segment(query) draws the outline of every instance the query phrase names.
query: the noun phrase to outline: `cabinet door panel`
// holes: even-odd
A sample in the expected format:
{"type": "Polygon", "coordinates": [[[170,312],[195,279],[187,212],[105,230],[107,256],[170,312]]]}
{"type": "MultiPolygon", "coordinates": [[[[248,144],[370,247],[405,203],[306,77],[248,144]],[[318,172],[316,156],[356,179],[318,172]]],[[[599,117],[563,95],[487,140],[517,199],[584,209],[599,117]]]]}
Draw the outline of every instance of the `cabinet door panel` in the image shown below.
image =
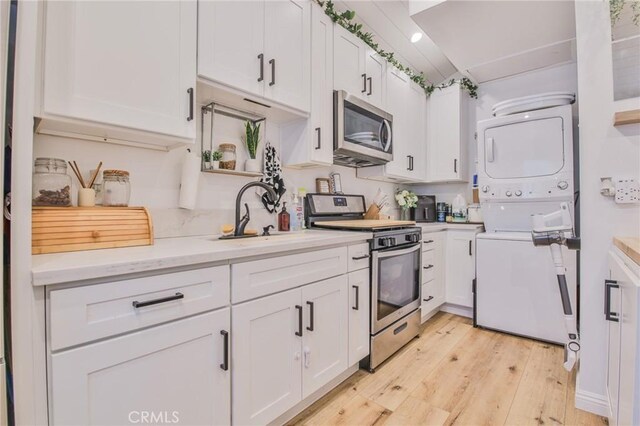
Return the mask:
{"type": "Polygon", "coordinates": [[[207,424],[224,425],[230,423],[230,371],[222,370],[220,365],[224,360],[224,341],[221,331],[230,331],[229,312],[229,308],[197,316],[97,343],[53,354],[51,358],[51,393],[52,425],[80,424],[85,425],[99,425],[127,424],[138,421],[142,410],[163,416],[164,421],[185,424],[207,424]]]}
{"type": "Polygon", "coordinates": [[[428,113],[428,154],[427,152],[429,180],[436,181],[456,180],[460,179],[461,163],[461,130],[461,95],[459,85],[454,85],[447,89],[434,91],[429,98],[428,113]]]}
{"type": "Polygon", "coordinates": [[[393,143],[392,147],[393,153],[393,160],[385,165],[387,174],[403,178],[410,178],[409,163],[409,156],[408,144],[409,142],[407,108],[407,98],[409,91],[408,77],[405,73],[390,67],[387,71],[387,81],[386,85],[387,94],[386,99],[387,111],[393,115],[393,122],[392,133],[393,143]]]}
{"type": "Polygon", "coordinates": [[[264,49],[264,1],[200,1],[198,5],[198,74],[208,79],[219,82],[256,95],[263,95],[264,89],[264,82],[267,78],[268,58],[264,57],[264,80],[259,82],[260,72],[260,60],[257,55],[265,54],[264,49]]]}
{"type": "Polygon", "coordinates": [[[301,400],[302,393],[301,360],[301,337],[297,336],[299,321],[299,312],[296,306],[301,304],[301,291],[296,289],[232,307],[232,318],[234,333],[232,352],[233,373],[233,413],[234,423],[240,425],[267,424],[292,407],[301,400]]]}
{"type": "Polygon", "coordinates": [[[355,36],[339,25],[334,25],[334,88],[337,90],[343,90],[355,95],[362,96],[366,91],[364,85],[365,81],[362,75],[365,74],[365,45],[355,36]]]}
{"type": "Polygon", "coordinates": [[[409,100],[410,106],[408,110],[410,138],[409,154],[413,157],[412,171],[411,169],[412,180],[417,182],[426,180],[427,173],[426,132],[426,123],[427,119],[426,104],[426,97],[424,89],[411,81],[409,91],[410,95],[409,100]]]}
{"type": "Polygon", "coordinates": [[[348,325],[347,308],[348,304],[347,281],[347,276],[343,275],[338,277],[312,284],[302,288],[302,298],[305,310],[305,328],[303,332],[303,399],[307,397],[346,370],[348,362],[348,325]]]}
{"type": "Polygon", "coordinates": [[[348,278],[349,304],[348,310],[349,314],[349,366],[353,365],[368,355],[370,347],[370,270],[368,268],[349,273],[348,278]]]}
{"type": "Polygon", "coordinates": [[[376,52],[371,49],[367,49],[365,61],[365,68],[367,79],[367,91],[365,94],[365,100],[381,108],[383,108],[385,104],[386,86],[386,60],[378,55],[376,52]]]}
{"type": "Polygon", "coordinates": [[[188,120],[190,100],[187,90],[195,87],[197,6],[195,2],[132,2],[91,1],[87,2],[50,2],[46,3],[45,34],[43,113],[48,114],[147,131],[190,139],[195,138],[195,120],[188,120]]]}
{"type": "Polygon", "coordinates": [[[466,307],[473,307],[472,284],[475,275],[475,233],[471,232],[449,231],[447,236],[446,259],[446,302],[466,307]]]}
{"type": "Polygon", "coordinates": [[[265,2],[265,93],[267,97],[289,106],[305,111],[309,111],[310,87],[310,15],[311,5],[309,1],[283,0],[265,2]]]}

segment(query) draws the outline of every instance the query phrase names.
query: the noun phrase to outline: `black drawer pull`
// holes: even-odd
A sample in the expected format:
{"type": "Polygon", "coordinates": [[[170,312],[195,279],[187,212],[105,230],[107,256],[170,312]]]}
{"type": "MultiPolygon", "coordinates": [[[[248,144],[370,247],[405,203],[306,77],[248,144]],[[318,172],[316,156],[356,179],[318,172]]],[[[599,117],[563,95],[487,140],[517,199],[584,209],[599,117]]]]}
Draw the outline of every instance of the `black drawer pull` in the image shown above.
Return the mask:
{"type": "Polygon", "coordinates": [[[262,53],[258,55],[258,59],[260,60],[260,70],[259,77],[257,80],[258,82],[262,82],[264,78],[264,54],[262,53]]]}
{"type": "Polygon", "coordinates": [[[428,240],[423,242],[425,243],[423,244],[429,244],[434,242],[434,240],[428,240]]]}
{"type": "Polygon", "coordinates": [[[271,81],[268,86],[272,86],[276,84],[275,67],[275,59],[271,59],[269,62],[269,63],[271,66],[271,72],[272,74],[271,81]]]}
{"type": "Polygon", "coordinates": [[[457,165],[457,161],[459,160],[455,159],[454,160],[454,173],[457,173],[458,172],[457,165]]]}
{"type": "Polygon", "coordinates": [[[619,322],[618,313],[611,311],[611,288],[619,288],[617,281],[611,280],[605,280],[605,295],[604,310],[606,320],[614,322],[619,322]]]}
{"type": "Polygon", "coordinates": [[[433,268],[435,266],[432,264],[429,265],[425,266],[422,268],[426,270],[433,268]]]}
{"type": "Polygon", "coordinates": [[[428,302],[432,300],[433,298],[434,300],[434,296],[430,296],[426,299],[423,299],[424,302],[428,302]]]}
{"type": "Polygon", "coordinates": [[[322,142],[321,133],[321,129],[322,128],[318,127],[315,129],[317,133],[317,144],[315,148],[317,150],[321,149],[321,140],[322,142]]]}
{"type": "Polygon", "coordinates": [[[175,295],[162,298],[154,299],[147,301],[141,302],[137,301],[133,301],[132,304],[134,308],[140,308],[144,307],[158,304],[177,300],[185,298],[183,293],[177,292],[175,295]]]}
{"type": "Polygon", "coordinates": [[[310,311],[310,323],[308,327],[307,326],[307,330],[312,331],[314,331],[314,302],[307,301],[306,303],[309,305],[310,311]]]}
{"type": "Polygon", "coordinates": [[[472,253],[472,240],[469,240],[468,245],[469,252],[469,256],[470,256],[474,255],[472,253]]]}
{"type": "Polygon", "coordinates": [[[192,121],[194,117],[194,89],[190,87],[187,91],[187,92],[189,96],[189,116],[187,117],[187,121],[192,121]]]}
{"type": "Polygon", "coordinates": [[[363,79],[363,91],[362,89],[361,93],[366,93],[367,91],[367,81],[366,74],[362,74],[361,76],[363,79]]]}
{"type": "Polygon", "coordinates": [[[369,92],[368,90],[367,95],[372,95],[372,78],[370,77],[368,77],[367,80],[369,84],[369,92]]]}
{"type": "Polygon", "coordinates": [[[220,333],[223,337],[223,349],[224,353],[223,362],[224,363],[220,364],[220,368],[225,371],[228,371],[229,367],[229,334],[226,330],[221,330],[220,333]]]}
{"type": "Polygon", "coordinates": [[[351,287],[355,289],[355,306],[352,306],[352,309],[355,310],[359,310],[359,286],[354,285],[351,287]]]}
{"type": "Polygon", "coordinates": [[[298,331],[294,333],[297,336],[303,336],[303,310],[302,306],[298,305],[295,305],[295,307],[298,311],[298,331]]]}
{"type": "Polygon", "coordinates": [[[366,255],[352,257],[352,260],[361,260],[369,258],[371,256],[368,254],[364,254],[366,255]]]}

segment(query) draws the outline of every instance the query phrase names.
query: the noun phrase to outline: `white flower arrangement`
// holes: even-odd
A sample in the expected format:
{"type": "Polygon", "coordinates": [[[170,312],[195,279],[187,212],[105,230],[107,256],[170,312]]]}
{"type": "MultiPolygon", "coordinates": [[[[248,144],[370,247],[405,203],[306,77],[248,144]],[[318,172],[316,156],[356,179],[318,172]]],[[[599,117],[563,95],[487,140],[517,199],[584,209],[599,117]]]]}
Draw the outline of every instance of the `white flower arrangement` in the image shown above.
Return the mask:
{"type": "Polygon", "coordinates": [[[406,190],[398,190],[395,195],[395,198],[399,206],[404,210],[411,208],[415,208],[417,205],[418,197],[414,192],[406,190]]]}

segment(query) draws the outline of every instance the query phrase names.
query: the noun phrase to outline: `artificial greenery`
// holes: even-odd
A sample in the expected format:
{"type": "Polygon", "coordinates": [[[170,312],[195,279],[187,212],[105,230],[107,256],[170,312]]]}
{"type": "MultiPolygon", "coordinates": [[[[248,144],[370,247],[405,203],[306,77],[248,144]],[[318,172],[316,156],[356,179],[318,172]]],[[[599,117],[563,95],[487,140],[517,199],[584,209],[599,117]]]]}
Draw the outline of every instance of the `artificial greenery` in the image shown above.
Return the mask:
{"type": "MultiPolygon", "coordinates": [[[[355,15],[355,11],[349,10],[340,13],[335,8],[333,1],[329,0],[315,0],[323,9],[326,14],[331,18],[333,22],[338,24],[361,39],[379,55],[396,68],[408,75],[410,79],[422,87],[428,97],[436,89],[441,90],[451,86],[456,83],[466,90],[472,98],[477,98],[477,86],[469,79],[465,77],[459,80],[451,79],[450,81],[437,85],[430,84],[427,80],[423,72],[419,73],[402,64],[394,57],[394,53],[383,50],[375,41],[371,33],[362,31],[362,24],[353,22],[355,15]]],[[[616,0],[620,2],[625,0],[616,0]]]]}
{"type": "Polygon", "coordinates": [[[215,151],[211,153],[211,157],[212,161],[219,161],[221,160],[223,155],[221,151],[215,150],[217,151],[215,151]]]}
{"type": "Polygon", "coordinates": [[[260,123],[254,123],[248,120],[245,124],[245,142],[251,159],[255,159],[256,157],[257,148],[259,143],[259,137],[260,123]]]}
{"type": "Polygon", "coordinates": [[[629,3],[632,11],[632,21],[636,26],[640,26],[640,0],[609,0],[611,25],[613,27],[620,19],[623,11],[626,5],[629,3]]]}
{"type": "Polygon", "coordinates": [[[212,153],[210,150],[206,150],[202,152],[202,157],[204,162],[210,162],[211,160],[212,153]]]}

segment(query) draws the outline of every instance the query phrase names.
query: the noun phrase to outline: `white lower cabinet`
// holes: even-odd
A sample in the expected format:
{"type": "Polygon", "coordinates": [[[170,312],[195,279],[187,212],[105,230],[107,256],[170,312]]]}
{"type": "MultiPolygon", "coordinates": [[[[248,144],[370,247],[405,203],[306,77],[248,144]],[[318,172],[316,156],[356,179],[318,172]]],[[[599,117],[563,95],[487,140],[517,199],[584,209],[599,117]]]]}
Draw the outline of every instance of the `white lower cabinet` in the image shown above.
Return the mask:
{"type": "Polygon", "coordinates": [[[232,407],[234,423],[239,425],[268,424],[347,369],[348,365],[348,327],[347,310],[348,304],[347,275],[337,277],[234,306],[232,310],[234,337],[232,353],[233,371],[233,390],[232,407]]]}
{"type": "Polygon", "coordinates": [[[353,365],[369,355],[370,347],[370,269],[368,268],[348,273],[349,301],[349,345],[348,366],[353,365]]]}
{"type": "Polygon", "coordinates": [[[225,362],[225,333],[230,331],[230,317],[229,308],[219,310],[58,353],[51,355],[51,379],[50,417],[52,425],[107,425],[141,423],[146,418],[148,423],[173,423],[199,425],[228,425],[230,421],[230,364],[225,362]]]}
{"type": "Polygon", "coordinates": [[[446,231],[428,232],[423,231],[422,242],[423,242],[422,263],[423,270],[422,275],[421,311],[423,322],[427,320],[435,310],[439,308],[445,301],[445,253],[446,231]]]}
{"type": "Polygon", "coordinates": [[[473,282],[475,278],[475,236],[478,230],[449,230],[447,233],[446,252],[446,302],[452,304],[468,308],[473,308],[473,282]]]}

